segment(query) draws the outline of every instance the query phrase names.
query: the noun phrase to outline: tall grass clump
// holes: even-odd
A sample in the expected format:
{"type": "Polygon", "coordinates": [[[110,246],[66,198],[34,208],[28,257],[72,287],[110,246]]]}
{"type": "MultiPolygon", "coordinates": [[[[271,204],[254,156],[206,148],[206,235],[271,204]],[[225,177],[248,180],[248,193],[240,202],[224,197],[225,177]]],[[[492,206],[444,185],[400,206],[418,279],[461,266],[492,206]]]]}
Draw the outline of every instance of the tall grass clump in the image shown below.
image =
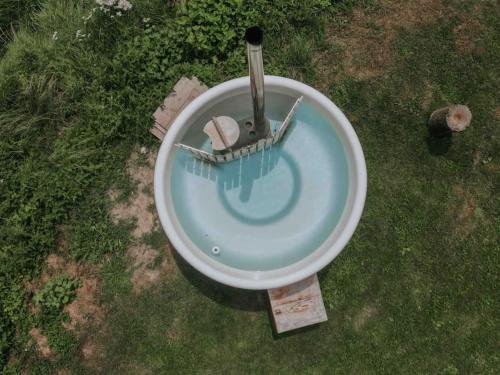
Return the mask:
{"type": "Polygon", "coordinates": [[[2,0],[0,3],[0,56],[4,52],[6,44],[11,40],[14,34],[21,24],[29,25],[30,17],[40,9],[40,0],[2,0]]]}

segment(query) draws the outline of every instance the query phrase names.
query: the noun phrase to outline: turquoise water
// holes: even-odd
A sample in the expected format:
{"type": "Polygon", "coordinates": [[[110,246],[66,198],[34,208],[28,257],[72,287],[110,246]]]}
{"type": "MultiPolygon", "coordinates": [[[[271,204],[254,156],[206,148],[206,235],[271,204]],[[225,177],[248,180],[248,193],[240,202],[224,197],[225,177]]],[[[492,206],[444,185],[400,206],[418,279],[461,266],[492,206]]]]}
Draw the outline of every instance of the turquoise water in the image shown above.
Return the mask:
{"type": "MultiPolygon", "coordinates": [[[[178,220],[188,237],[206,254],[226,265],[245,270],[270,270],[293,264],[310,254],[323,243],[338,223],[347,199],[348,187],[348,175],[347,162],[343,148],[334,128],[324,117],[309,104],[303,103],[299,108],[283,141],[271,148],[245,158],[216,166],[194,159],[189,152],[177,149],[172,172],[171,192],[178,220]],[[216,255],[212,250],[215,245],[220,250],[216,255]]],[[[283,119],[269,115],[273,127],[277,127],[283,119]]],[[[209,149],[208,140],[203,148],[209,149]]]]}

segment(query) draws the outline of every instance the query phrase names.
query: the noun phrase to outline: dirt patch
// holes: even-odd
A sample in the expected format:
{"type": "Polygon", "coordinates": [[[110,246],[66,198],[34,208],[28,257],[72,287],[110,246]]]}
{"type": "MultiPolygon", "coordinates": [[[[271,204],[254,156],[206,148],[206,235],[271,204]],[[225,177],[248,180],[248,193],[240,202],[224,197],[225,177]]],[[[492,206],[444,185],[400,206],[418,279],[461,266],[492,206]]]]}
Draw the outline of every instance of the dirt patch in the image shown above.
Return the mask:
{"type": "MultiPolygon", "coordinates": [[[[49,255],[46,260],[46,263],[48,267],[49,271],[47,274],[51,271],[56,272],[65,269],[66,263],[67,263],[65,259],[61,256],[56,254],[49,254],[49,255]]],[[[76,265],[71,265],[71,269],[70,271],[71,273],[75,273],[76,267],[76,265]]]]}
{"type": "Polygon", "coordinates": [[[484,14],[486,5],[491,5],[487,0],[482,2],[477,2],[473,7],[473,9],[465,14],[460,14],[458,15],[461,21],[459,25],[455,27],[453,31],[455,38],[455,46],[457,50],[462,53],[467,53],[474,52],[480,54],[485,53],[485,49],[483,44],[484,34],[487,28],[480,22],[479,18],[484,14]]]}
{"type": "Polygon", "coordinates": [[[98,370],[99,368],[99,362],[103,360],[105,356],[105,349],[97,345],[94,337],[87,337],[82,344],[80,349],[81,357],[87,367],[91,369],[98,370]]]}
{"type": "Polygon", "coordinates": [[[123,372],[127,374],[146,375],[152,375],[153,371],[144,367],[140,364],[136,363],[130,363],[129,365],[128,363],[126,370],[123,372]]]}
{"type": "Polygon", "coordinates": [[[94,357],[95,353],[95,344],[93,340],[86,340],[81,347],[81,352],[82,356],[85,361],[89,361],[94,357]]]}
{"type": "MultiPolygon", "coordinates": [[[[51,278],[62,275],[66,275],[80,279],[81,286],[76,291],[76,295],[75,299],[64,307],[64,311],[68,314],[69,320],[63,324],[64,328],[71,331],[81,338],[91,326],[95,326],[99,325],[103,322],[105,314],[104,308],[99,304],[99,300],[101,291],[101,286],[98,277],[99,267],[93,264],[83,262],[77,263],[58,254],[50,254],[46,260],[46,266],[39,280],[34,283],[38,289],[42,287],[51,278]]],[[[88,367],[92,368],[95,359],[100,355],[100,351],[95,350],[95,346],[93,340],[87,338],[82,345],[80,349],[82,358],[88,367]]]]}
{"type": "Polygon", "coordinates": [[[421,107],[422,105],[422,110],[427,111],[429,111],[432,103],[435,90],[432,85],[429,81],[425,82],[424,90],[422,98],[422,102],[421,107]]]}
{"type": "Polygon", "coordinates": [[[415,26],[433,22],[437,19],[445,15],[446,10],[441,0],[385,0],[381,1],[383,9],[382,15],[378,20],[378,24],[391,33],[393,33],[392,37],[401,29],[411,28],[415,26]]]}
{"type": "Polygon", "coordinates": [[[461,24],[455,27],[453,31],[455,36],[455,45],[458,51],[463,52],[471,52],[479,49],[478,43],[480,40],[483,29],[481,23],[474,19],[466,18],[461,24]]]}
{"type": "Polygon", "coordinates": [[[63,256],[56,254],[50,254],[46,260],[46,266],[40,277],[40,279],[34,283],[34,289],[39,289],[51,278],[62,275],[66,275],[80,279],[81,287],[77,289],[75,298],[72,302],[65,306],[64,310],[69,316],[69,321],[64,324],[65,328],[79,334],[81,330],[78,328],[84,328],[90,324],[98,323],[102,321],[104,314],[103,308],[98,303],[100,292],[100,285],[97,275],[99,270],[97,266],[85,263],[77,263],[71,260],[67,260],[63,256]]]}
{"type": "MultiPolygon", "coordinates": [[[[140,240],[143,236],[159,229],[159,221],[154,206],[153,188],[154,180],[154,166],[156,158],[156,152],[142,148],[133,152],[128,163],[128,172],[137,187],[136,191],[127,202],[115,204],[110,213],[115,223],[121,220],[134,220],[136,224],[132,234],[136,240],[140,240]]],[[[145,244],[141,244],[136,242],[126,250],[129,261],[129,269],[132,273],[131,279],[134,293],[138,293],[156,284],[166,276],[175,273],[175,263],[169,245],[162,253],[145,244]]],[[[117,200],[118,192],[110,191],[109,196],[112,202],[117,200]]]]}
{"type": "Polygon", "coordinates": [[[476,168],[479,164],[482,159],[482,155],[481,151],[476,151],[473,155],[473,167],[476,168]]]}
{"type": "Polygon", "coordinates": [[[363,307],[363,309],[354,316],[353,321],[353,326],[355,331],[360,333],[362,329],[366,324],[369,320],[377,314],[377,310],[374,306],[370,305],[366,305],[368,306],[363,307]]]}
{"type": "Polygon", "coordinates": [[[46,336],[42,334],[40,330],[37,328],[32,328],[29,333],[33,340],[36,346],[38,353],[44,358],[48,358],[52,356],[54,354],[48,343],[48,340],[46,336]]]}
{"type": "Polygon", "coordinates": [[[92,338],[87,338],[82,345],[80,352],[82,355],[82,357],[87,364],[92,364],[95,360],[99,351],[97,350],[95,342],[92,338]]]}
{"type": "Polygon", "coordinates": [[[478,207],[476,202],[472,195],[464,190],[460,185],[455,185],[452,189],[453,197],[450,205],[449,212],[452,218],[452,231],[457,239],[464,239],[470,235],[477,227],[477,222],[475,213],[478,207]]]}
{"type": "Polygon", "coordinates": [[[137,294],[146,289],[156,284],[166,276],[174,274],[175,270],[175,263],[170,251],[170,249],[166,249],[165,253],[161,254],[150,246],[143,244],[132,246],[127,250],[127,255],[130,260],[130,264],[129,269],[132,273],[131,281],[133,286],[133,291],[137,294]],[[163,254],[163,260],[161,257],[163,254]]]}
{"type": "Polygon", "coordinates": [[[102,322],[104,315],[103,309],[97,302],[97,297],[100,293],[100,285],[96,277],[80,276],[80,278],[82,285],[77,291],[77,295],[76,299],[65,307],[65,310],[70,317],[70,321],[64,324],[66,329],[78,332],[80,328],[84,327],[90,324],[96,324],[102,322]]]}
{"type": "MultiPolygon", "coordinates": [[[[344,58],[343,65],[347,74],[359,80],[370,79],[384,74],[393,63],[393,53],[391,45],[398,33],[402,30],[434,22],[445,14],[446,9],[440,0],[382,0],[381,9],[374,11],[370,9],[366,10],[354,9],[349,24],[340,28],[327,28],[327,38],[342,49],[344,58]]],[[[320,75],[325,73],[320,70],[320,75]]]]}
{"type": "MultiPolygon", "coordinates": [[[[159,222],[154,207],[153,189],[154,177],[154,165],[156,158],[156,152],[144,150],[144,154],[137,151],[133,152],[128,163],[128,172],[133,181],[138,185],[136,191],[127,202],[115,204],[111,210],[110,214],[115,224],[122,220],[135,220],[136,225],[132,233],[135,238],[140,238],[144,235],[158,228],[159,222]]],[[[118,194],[113,190],[109,192],[110,201],[115,201],[118,194]]]]}
{"type": "Polygon", "coordinates": [[[173,341],[177,339],[178,337],[179,336],[177,331],[173,329],[169,329],[171,330],[167,330],[166,335],[168,338],[169,339],[173,341]]]}

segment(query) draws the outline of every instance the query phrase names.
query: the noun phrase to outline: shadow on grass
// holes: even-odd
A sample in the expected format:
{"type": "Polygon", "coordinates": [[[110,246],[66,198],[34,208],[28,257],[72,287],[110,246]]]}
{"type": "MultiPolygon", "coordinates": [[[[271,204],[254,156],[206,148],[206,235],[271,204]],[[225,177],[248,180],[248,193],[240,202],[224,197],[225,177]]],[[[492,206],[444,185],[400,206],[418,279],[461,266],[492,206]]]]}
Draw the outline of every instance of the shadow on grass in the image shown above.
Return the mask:
{"type": "Polygon", "coordinates": [[[262,311],[268,308],[268,301],[266,297],[266,291],[247,290],[230,287],[213,280],[204,275],[195,269],[190,265],[174,250],[173,252],[174,258],[180,270],[188,282],[199,290],[202,294],[216,302],[234,309],[245,311],[262,311]]]}
{"type": "Polygon", "coordinates": [[[452,143],[452,133],[448,131],[443,131],[429,130],[428,136],[425,139],[429,152],[433,155],[443,155],[447,153],[452,143]]]}
{"type": "MultiPolygon", "coordinates": [[[[288,338],[294,336],[302,334],[306,332],[310,332],[320,328],[320,327],[322,323],[318,323],[313,325],[307,326],[278,334],[275,329],[273,324],[273,339],[276,341],[288,338]]],[[[273,318],[272,316],[270,308],[269,311],[269,318],[271,322],[273,318]]]]}
{"type": "Polygon", "coordinates": [[[243,311],[252,311],[250,312],[266,311],[268,316],[269,326],[274,340],[280,340],[300,334],[318,329],[321,324],[317,324],[278,334],[275,329],[273,321],[274,320],[266,290],[247,290],[230,287],[213,280],[204,275],[195,269],[189,264],[174,250],[173,253],[174,258],[181,272],[187,281],[197,289],[201,293],[215,302],[231,308],[243,311]]]}

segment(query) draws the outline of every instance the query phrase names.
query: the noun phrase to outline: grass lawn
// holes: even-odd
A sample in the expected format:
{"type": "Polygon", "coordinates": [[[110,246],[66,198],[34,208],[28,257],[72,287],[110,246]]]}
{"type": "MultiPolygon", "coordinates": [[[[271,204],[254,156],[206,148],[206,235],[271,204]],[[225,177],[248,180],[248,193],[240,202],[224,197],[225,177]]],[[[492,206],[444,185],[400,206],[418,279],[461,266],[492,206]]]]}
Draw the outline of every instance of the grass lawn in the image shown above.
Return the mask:
{"type": "Polygon", "coordinates": [[[495,374],[500,372],[498,275],[500,263],[500,162],[500,8],[495,0],[322,0],[188,1],[134,0],[117,2],[121,9],[101,1],[55,0],[23,1],[9,0],[0,2],[0,365],[5,373],[68,373],[193,374],[248,373],[319,374],[342,373],[495,374]],[[347,114],[362,144],[368,168],[368,194],[363,217],[351,241],[335,261],[318,274],[329,319],[325,324],[278,336],[273,333],[265,292],[238,290],[210,281],[177,256],[157,222],[152,199],[152,170],[158,143],[148,132],[151,114],[181,76],[195,75],[209,86],[247,74],[242,36],[247,25],[259,24],[266,30],[265,73],[293,77],[321,90],[347,114]],[[451,103],[467,104],[473,113],[472,125],[464,132],[438,138],[430,136],[425,125],[431,111],[451,103]]]}

